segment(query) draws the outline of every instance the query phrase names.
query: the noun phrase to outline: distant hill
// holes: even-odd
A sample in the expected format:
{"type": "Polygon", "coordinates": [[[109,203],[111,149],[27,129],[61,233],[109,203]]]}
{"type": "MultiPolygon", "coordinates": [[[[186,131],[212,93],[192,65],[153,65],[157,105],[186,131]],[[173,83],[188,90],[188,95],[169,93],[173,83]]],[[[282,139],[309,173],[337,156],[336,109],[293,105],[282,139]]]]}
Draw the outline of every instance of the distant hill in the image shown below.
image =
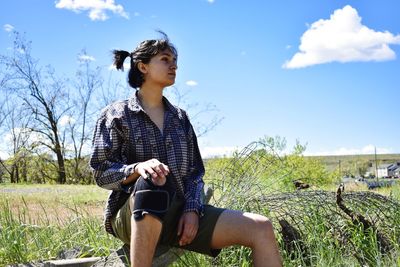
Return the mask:
{"type": "MultiPolygon", "coordinates": [[[[326,167],[327,171],[332,172],[338,170],[340,170],[342,176],[361,176],[365,175],[368,171],[373,174],[375,174],[375,154],[363,154],[361,155],[342,155],[320,156],[305,156],[305,158],[309,158],[320,162],[326,167]]],[[[388,163],[400,162],[400,154],[377,154],[376,159],[378,165],[388,163]]],[[[210,163],[210,164],[219,161],[223,162],[225,160],[229,159],[229,157],[224,158],[209,158],[203,159],[205,164],[210,163]]]]}
{"type": "MultiPolygon", "coordinates": [[[[365,174],[369,169],[374,170],[375,166],[375,154],[364,154],[362,155],[352,155],[318,156],[307,156],[305,157],[316,159],[323,163],[326,167],[328,171],[332,171],[341,169],[342,174],[345,175],[351,174],[356,176],[365,174]]],[[[387,163],[400,162],[400,154],[377,154],[376,158],[378,166],[381,164],[387,163]]]]}

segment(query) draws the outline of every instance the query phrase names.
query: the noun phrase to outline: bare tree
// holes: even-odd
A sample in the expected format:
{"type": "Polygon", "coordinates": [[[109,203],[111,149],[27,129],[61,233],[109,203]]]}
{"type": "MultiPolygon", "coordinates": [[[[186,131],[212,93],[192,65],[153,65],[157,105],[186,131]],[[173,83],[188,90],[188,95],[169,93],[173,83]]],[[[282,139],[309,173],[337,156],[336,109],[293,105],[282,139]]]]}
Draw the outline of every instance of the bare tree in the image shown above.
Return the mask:
{"type": "Polygon", "coordinates": [[[38,133],[43,139],[38,141],[40,145],[50,150],[56,157],[58,177],[57,182],[62,184],[66,182],[65,164],[62,141],[59,132],[59,120],[70,108],[68,104],[68,95],[63,81],[55,76],[54,71],[50,66],[44,68],[40,66],[38,60],[34,59],[31,54],[31,43],[26,41],[18,32],[15,32],[14,48],[12,55],[0,56],[0,63],[4,68],[5,80],[4,84],[5,88],[16,95],[30,112],[33,116],[33,120],[30,126],[31,131],[38,133]]]}
{"type": "Polygon", "coordinates": [[[68,133],[73,149],[72,159],[73,163],[73,176],[79,181],[85,183],[91,183],[91,174],[88,173],[87,161],[85,159],[85,153],[84,148],[90,146],[91,137],[94,125],[94,113],[98,111],[92,103],[93,94],[100,89],[103,83],[103,79],[101,73],[101,68],[97,67],[93,68],[91,65],[92,58],[87,54],[86,50],[82,50],[78,57],[80,63],[80,67],[76,73],[76,80],[73,85],[75,92],[73,105],[75,108],[70,114],[70,119],[68,119],[68,133]]]}
{"type": "Polygon", "coordinates": [[[168,92],[168,96],[179,106],[183,108],[188,112],[189,116],[194,128],[195,128],[197,137],[200,138],[204,136],[208,133],[215,129],[215,127],[221,123],[224,118],[220,116],[217,108],[214,104],[210,103],[189,102],[189,95],[190,91],[183,91],[179,89],[174,86],[170,88],[168,92]],[[203,116],[208,117],[205,121],[203,116]]]}
{"type": "Polygon", "coordinates": [[[106,106],[115,101],[119,99],[123,99],[130,95],[134,93],[134,89],[129,86],[126,81],[122,81],[114,76],[115,72],[112,70],[110,70],[107,80],[106,78],[101,86],[101,92],[96,102],[97,104],[97,110],[99,111],[106,106]]]}
{"type": "MultiPolygon", "coordinates": [[[[4,94],[3,89],[4,81],[3,77],[1,77],[0,82],[0,134],[2,131],[3,127],[3,123],[7,117],[8,114],[7,113],[5,110],[5,105],[6,101],[4,100],[7,98],[3,98],[4,94]]],[[[5,165],[4,160],[0,154],[0,183],[4,182],[3,181],[3,174],[6,169],[5,170],[5,165]]]]}
{"type": "Polygon", "coordinates": [[[31,131],[29,128],[29,124],[31,120],[31,113],[25,111],[25,109],[15,101],[12,100],[12,96],[8,96],[5,105],[5,109],[7,116],[5,119],[4,128],[7,132],[7,137],[6,144],[11,156],[8,160],[8,164],[3,164],[4,170],[9,174],[11,183],[17,183],[21,181],[27,182],[27,157],[29,153],[28,143],[31,131]]]}

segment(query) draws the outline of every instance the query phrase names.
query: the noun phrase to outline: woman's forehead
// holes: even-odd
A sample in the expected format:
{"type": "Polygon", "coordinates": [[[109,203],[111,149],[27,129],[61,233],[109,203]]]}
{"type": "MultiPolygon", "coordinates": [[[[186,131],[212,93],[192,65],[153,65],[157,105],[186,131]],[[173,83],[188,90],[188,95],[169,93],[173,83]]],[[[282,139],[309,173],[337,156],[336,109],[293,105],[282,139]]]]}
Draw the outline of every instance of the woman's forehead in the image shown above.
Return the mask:
{"type": "Polygon", "coordinates": [[[157,55],[162,56],[168,56],[176,59],[177,57],[177,56],[172,50],[167,48],[167,49],[164,50],[158,53],[157,55]]]}
{"type": "Polygon", "coordinates": [[[166,48],[166,49],[160,52],[165,53],[167,53],[173,56],[177,56],[176,53],[176,51],[175,51],[170,48],[166,48]]]}

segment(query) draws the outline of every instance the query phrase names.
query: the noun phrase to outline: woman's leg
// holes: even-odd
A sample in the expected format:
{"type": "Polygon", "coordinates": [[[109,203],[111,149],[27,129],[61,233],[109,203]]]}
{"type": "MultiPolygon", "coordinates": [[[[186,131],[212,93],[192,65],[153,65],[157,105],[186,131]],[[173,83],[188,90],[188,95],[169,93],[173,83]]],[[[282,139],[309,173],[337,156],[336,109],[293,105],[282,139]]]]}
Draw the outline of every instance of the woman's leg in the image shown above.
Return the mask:
{"type": "Polygon", "coordinates": [[[131,266],[136,267],[144,267],[151,266],[156,247],[161,231],[162,225],[160,220],[151,215],[145,215],[143,219],[137,222],[132,215],[131,222],[131,237],[130,252],[131,266]]]}
{"type": "MultiPolygon", "coordinates": [[[[165,196],[164,191],[155,189],[156,187],[151,182],[141,177],[136,181],[135,192],[130,198],[130,210],[132,211],[132,215],[130,219],[131,227],[130,252],[131,265],[134,267],[151,267],[157,244],[161,235],[162,223],[160,218],[148,212],[144,214],[141,213],[145,210],[152,209],[147,206],[155,205],[148,201],[150,200],[168,204],[166,200],[159,195],[160,192],[164,198],[165,196]],[[136,219],[133,213],[138,209],[136,219]],[[135,201],[138,201],[137,205],[135,205],[135,201]],[[152,194],[156,192],[156,195],[152,194]]],[[[153,209],[157,209],[157,207],[153,209]]]]}
{"type": "Polygon", "coordinates": [[[243,213],[238,211],[226,210],[220,216],[215,226],[211,244],[212,248],[218,249],[233,245],[241,245],[252,248],[253,266],[282,266],[282,262],[281,258],[274,233],[272,224],[268,218],[260,215],[249,213],[243,213]]]}

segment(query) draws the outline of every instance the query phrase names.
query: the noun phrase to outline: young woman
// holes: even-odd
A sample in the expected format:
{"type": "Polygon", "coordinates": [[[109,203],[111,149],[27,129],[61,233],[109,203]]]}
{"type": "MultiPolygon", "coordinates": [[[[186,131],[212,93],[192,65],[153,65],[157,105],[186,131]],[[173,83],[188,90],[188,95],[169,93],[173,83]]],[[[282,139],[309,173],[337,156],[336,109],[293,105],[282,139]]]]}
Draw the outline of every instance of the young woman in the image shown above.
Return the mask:
{"type": "Polygon", "coordinates": [[[203,205],[202,198],[204,168],[194,131],[185,111],[171,104],[163,95],[163,89],[174,84],[177,70],[177,51],[164,33],[162,39],[142,41],[132,53],[119,50],[114,52],[114,63],[118,70],[123,70],[123,63],[128,56],[131,66],[128,76],[129,85],[137,90],[130,99],[116,102],[106,107],[102,112],[95,129],[90,165],[93,170],[95,179],[98,185],[111,191],[105,211],[105,229],[131,247],[130,259],[132,266],[150,266],[155,253],[163,248],[174,246],[216,257],[222,248],[233,245],[242,245],[252,248],[254,266],[281,266],[281,260],[271,222],[263,216],[218,208],[208,205],[203,205]]]}

